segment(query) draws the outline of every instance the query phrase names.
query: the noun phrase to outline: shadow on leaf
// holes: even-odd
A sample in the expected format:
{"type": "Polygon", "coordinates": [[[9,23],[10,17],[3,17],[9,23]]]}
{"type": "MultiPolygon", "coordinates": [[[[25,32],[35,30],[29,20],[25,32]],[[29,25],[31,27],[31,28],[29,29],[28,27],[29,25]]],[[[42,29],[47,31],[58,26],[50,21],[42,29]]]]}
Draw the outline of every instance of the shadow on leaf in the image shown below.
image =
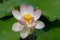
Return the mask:
{"type": "Polygon", "coordinates": [[[57,19],[54,21],[50,21],[44,16],[42,16],[39,20],[43,21],[44,22],[46,27],[44,29],[42,29],[46,32],[54,28],[58,28],[56,27],[60,28],[60,20],[57,20],[57,19]]]}

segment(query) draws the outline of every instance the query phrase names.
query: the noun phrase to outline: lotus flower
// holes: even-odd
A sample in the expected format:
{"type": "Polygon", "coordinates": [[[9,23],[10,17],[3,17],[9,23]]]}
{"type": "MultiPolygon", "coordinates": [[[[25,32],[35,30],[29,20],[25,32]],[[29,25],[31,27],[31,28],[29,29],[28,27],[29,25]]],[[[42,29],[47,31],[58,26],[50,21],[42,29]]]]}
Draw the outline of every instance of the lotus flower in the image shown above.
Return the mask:
{"type": "Polygon", "coordinates": [[[24,39],[25,38],[32,32],[31,29],[38,28],[36,29],[41,29],[45,27],[45,24],[41,21],[36,21],[40,18],[41,14],[41,10],[39,10],[39,9],[34,11],[34,9],[30,4],[29,6],[21,5],[20,10],[20,11],[14,9],[13,11],[12,9],[12,13],[14,17],[15,18],[19,21],[15,23],[14,23],[12,27],[12,30],[16,32],[20,32],[21,39],[22,37],[24,39]]]}

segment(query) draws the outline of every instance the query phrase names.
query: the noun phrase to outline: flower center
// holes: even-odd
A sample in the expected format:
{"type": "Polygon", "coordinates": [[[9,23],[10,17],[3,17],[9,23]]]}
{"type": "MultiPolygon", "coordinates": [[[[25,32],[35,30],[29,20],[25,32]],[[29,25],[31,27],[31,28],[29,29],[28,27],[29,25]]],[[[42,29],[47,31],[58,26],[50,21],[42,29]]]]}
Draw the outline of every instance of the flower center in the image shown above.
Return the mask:
{"type": "Polygon", "coordinates": [[[25,22],[29,24],[32,22],[32,16],[30,14],[26,14],[22,17],[24,18],[24,22],[25,22]]]}

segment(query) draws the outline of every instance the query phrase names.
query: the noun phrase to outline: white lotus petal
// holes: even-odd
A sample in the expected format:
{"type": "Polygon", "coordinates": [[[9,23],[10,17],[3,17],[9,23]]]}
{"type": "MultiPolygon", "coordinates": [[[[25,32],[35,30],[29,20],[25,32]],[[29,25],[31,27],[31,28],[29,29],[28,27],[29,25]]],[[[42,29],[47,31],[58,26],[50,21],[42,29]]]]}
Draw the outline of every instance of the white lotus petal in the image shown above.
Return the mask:
{"type": "Polygon", "coordinates": [[[18,22],[17,22],[13,24],[12,29],[12,30],[16,32],[20,31],[25,27],[23,26],[18,22]]]}
{"type": "Polygon", "coordinates": [[[28,12],[27,9],[27,8],[23,3],[20,8],[20,11],[22,14],[23,15],[28,12]]]}
{"type": "Polygon", "coordinates": [[[33,14],[35,22],[37,20],[38,20],[41,15],[41,10],[36,10],[34,14],[33,14]]]}
{"type": "Polygon", "coordinates": [[[45,24],[41,21],[37,21],[36,27],[34,28],[41,29],[45,27],[45,24]]]}
{"type": "Polygon", "coordinates": [[[27,27],[32,28],[34,28],[36,24],[36,22],[33,22],[33,23],[29,25],[27,23],[27,27]]]}
{"type": "Polygon", "coordinates": [[[28,13],[32,15],[33,17],[34,9],[31,5],[27,7],[23,4],[22,3],[20,10],[20,11],[22,14],[23,15],[28,13]]]}
{"type": "Polygon", "coordinates": [[[34,9],[30,4],[27,8],[29,14],[30,13],[32,16],[34,12],[34,9]]]}
{"type": "Polygon", "coordinates": [[[27,8],[23,3],[20,7],[20,11],[24,11],[28,9],[27,8]]]}
{"type": "Polygon", "coordinates": [[[21,29],[20,35],[22,39],[23,37],[23,39],[27,37],[28,36],[30,32],[30,28],[25,27],[22,31],[21,29]]]}
{"type": "Polygon", "coordinates": [[[12,13],[14,17],[18,20],[20,20],[21,16],[22,16],[20,12],[17,10],[12,10],[12,13]]]}

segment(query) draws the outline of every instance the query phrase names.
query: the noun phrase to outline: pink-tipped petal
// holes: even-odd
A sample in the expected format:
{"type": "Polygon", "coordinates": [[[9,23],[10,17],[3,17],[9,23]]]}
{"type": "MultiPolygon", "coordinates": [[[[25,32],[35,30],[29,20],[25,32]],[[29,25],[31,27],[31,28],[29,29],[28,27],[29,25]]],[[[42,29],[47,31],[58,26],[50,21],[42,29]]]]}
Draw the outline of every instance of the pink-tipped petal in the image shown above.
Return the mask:
{"type": "Polygon", "coordinates": [[[23,3],[20,8],[20,12],[21,11],[23,10],[24,12],[27,8],[23,3]]]}
{"type": "Polygon", "coordinates": [[[17,10],[12,10],[12,13],[14,17],[18,20],[20,20],[21,16],[22,16],[20,12],[17,10]]]}
{"type": "Polygon", "coordinates": [[[30,4],[27,8],[28,12],[33,15],[34,11],[34,9],[30,4]]]}
{"type": "Polygon", "coordinates": [[[23,17],[18,21],[23,25],[25,24],[23,17]]]}
{"type": "Polygon", "coordinates": [[[20,35],[22,39],[23,37],[23,39],[27,37],[30,33],[30,28],[25,27],[22,31],[21,29],[20,35]]]}
{"type": "Polygon", "coordinates": [[[36,27],[34,28],[38,29],[41,29],[45,27],[45,24],[41,21],[37,21],[36,27]]]}
{"type": "Polygon", "coordinates": [[[20,13],[21,11],[22,15],[26,13],[27,13],[27,8],[23,3],[20,8],[20,13]]]}
{"type": "Polygon", "coordinates": [[[36,10],[34,14],[34,19],[35,21],[39,19],[41,15],[41,10],[36,10]]]}
{"type": "Polygon", "coordinates": [[[17,22],[13,24],[12,29],[12,30],[16,32],[20,31],[25,27],[23,26],[18,22],[17,22]]]}

